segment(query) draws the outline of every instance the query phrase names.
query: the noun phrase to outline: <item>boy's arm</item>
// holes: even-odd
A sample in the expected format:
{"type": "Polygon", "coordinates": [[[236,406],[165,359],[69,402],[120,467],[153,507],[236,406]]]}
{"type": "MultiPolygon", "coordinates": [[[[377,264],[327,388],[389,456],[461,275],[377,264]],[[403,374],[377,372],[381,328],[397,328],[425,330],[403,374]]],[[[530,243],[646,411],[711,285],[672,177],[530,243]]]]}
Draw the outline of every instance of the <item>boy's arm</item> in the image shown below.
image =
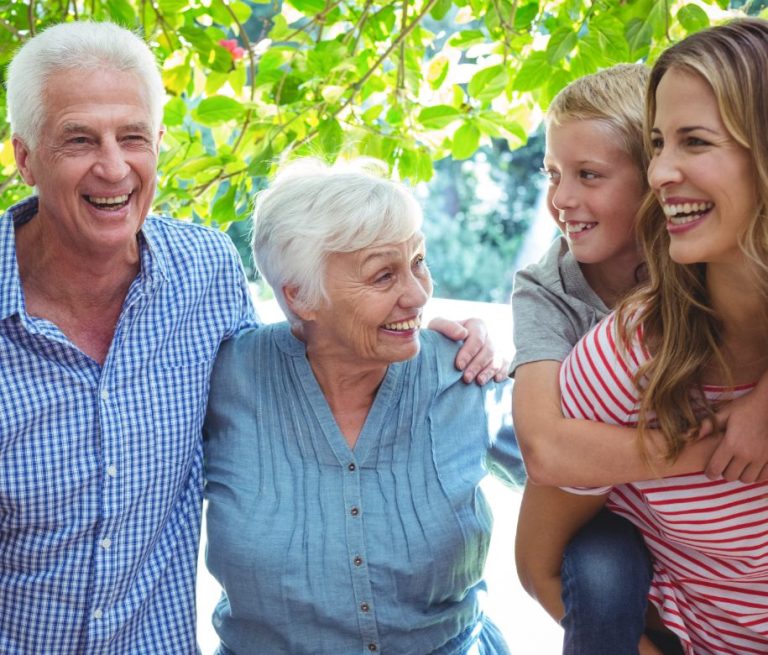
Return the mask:
{"type": "Polygon", "coordinates": [[[463,371],[463,379],[467,384],[475,381],[482,386],[492,379],[499,383],[507,377],[507,362],[496,353],[492,343],[488,336],[487,327],[482,319],[474,318],[458,321],[438,317],[431,320],[428,327],[433,330],[454,341],[464,340],[463,344],[456,354],[455,365],[457,369],[463,371]]]}
{"type": "Polygon", "coordinates": [[[729,403],[716,414],[716,431],[710,420],[704,422],[699,434],[703,437],[720,431],[723,435],[718,446],[706,465],[705,472],[710,479],[723,478],[730,481],[740,480],[745,483],[768,480],[768,373],[765,373],[752,391],[729,403]]]}
{"type": "Polygon", "coordinates": [[[678,475],[703,470],[719,440],[716,435],[700,439],[686,447],[676,461],[671,463],[666,460],[664,443],[660,432],[651,431],[647,441],[648,461],[643,458],[638,442],[638,430],[594,421],[564,418],[561,411],[559,377],[560,361],[538,361],[519,366],[516,370],[513,392],[513,424],[530,480],[536,484],[559,486],[605,486],[652,478],[678,475]]]}

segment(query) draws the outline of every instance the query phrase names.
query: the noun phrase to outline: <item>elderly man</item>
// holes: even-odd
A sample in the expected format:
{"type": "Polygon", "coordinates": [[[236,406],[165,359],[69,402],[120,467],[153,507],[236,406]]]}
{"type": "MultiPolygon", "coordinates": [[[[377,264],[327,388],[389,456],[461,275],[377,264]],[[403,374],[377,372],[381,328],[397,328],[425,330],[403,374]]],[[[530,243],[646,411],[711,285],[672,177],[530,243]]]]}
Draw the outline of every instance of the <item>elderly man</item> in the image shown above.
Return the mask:
{"type": "MultiPolygon", "coordinates": [[[[228,237],[210,229],[148,215],[153,200],[164,93],[156,63],[145,43],[127,30],[108,23],[71,23],[52,27],[28,41],[14,57],[7,74],[8,105],[16,162],[23,178],[38,194],[10,208],[0,219],[0,483],[0,653],[6,655],[100,653],[196,653],[194,587],[202,497],[201,429],[212,362],[222,340],[256,321],[239,258],[228,237]]],[[[467,369],[465,379],[484,369],[489,348],[482,348],[467,369]]],[[[477,340],[462,356],[468,360],[477,350],[477,340]]]]}
{"type": "Polygon", "coordinates": [[[38,194],[11,208],[0,222],[0,383],[3,389],[0,434],[0,653],[195,653],[194,580],[200,517],[202,461],[200,432],[211,365],[221,340],[256,321],[238,256],[227,236],[198,226],[147,215],[153,200],[164,94],[156,62],[146,45],[133,34],[112,24],[74,23],[53,27],[26,43],[8,70],[8,100],[16,162],[23,178],[38,194]]]}

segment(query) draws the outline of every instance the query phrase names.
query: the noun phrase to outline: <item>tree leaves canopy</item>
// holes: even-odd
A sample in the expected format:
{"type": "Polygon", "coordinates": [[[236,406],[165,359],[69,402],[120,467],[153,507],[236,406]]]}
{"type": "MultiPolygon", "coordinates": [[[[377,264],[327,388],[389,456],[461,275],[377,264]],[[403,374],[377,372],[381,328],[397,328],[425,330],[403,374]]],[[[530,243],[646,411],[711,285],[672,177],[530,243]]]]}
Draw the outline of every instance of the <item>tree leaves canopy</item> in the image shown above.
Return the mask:
{"type": "MultiPolygon", "coordinates": [[[[463,161],[492,139],[504,139],[512,150],[525,142],[555,93],[574,78],[620,62],[651,61],[669,44],[726,16],[729,0],[591,0],[398,0],[393,2],[374,0],[62,0],[50,2],[0,2],[0,65],[3,71],[18,45],[51,23],[81,19],[111,20],[140,32],[153,48],[159,60],[168,96],[156,207],[182,218],[189,217],[223,226],[247,214],[253,194],[283,158],[308,154],[332,160],[340,156],[363,155],[383,159],[399,177],[416,182],[430,179],[435,162],[445,157],[463,161]]],[[[16,174],[5,111],[4,91],[0,91],[0,196],[4,207],[29,193],[16,174]]],[[[749,5],[740,10],[755,13],[761,8],[749,5]]]]}

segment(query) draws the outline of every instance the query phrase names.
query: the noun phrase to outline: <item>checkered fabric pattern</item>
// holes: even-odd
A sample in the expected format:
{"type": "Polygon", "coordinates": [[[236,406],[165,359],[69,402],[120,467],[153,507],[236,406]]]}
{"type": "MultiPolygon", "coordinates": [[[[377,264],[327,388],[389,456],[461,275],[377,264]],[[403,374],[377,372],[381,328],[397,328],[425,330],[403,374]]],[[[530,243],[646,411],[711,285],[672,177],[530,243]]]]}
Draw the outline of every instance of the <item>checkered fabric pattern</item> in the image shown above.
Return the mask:
{"type": "Polygon", "coordinates": [[[138,237],[142,269],[128,291],[108,356],[102,367],[78,350],[54,324],[26,314],[15,253],[14,226],[35,218],[38,199],[30,197],[0,217],[0,624],[0,651],[3,655],[148,654],[196,654],[194,591],[202,492],[202,452],[201,435],[211,367],[221,340],[256,321],[239,257],[227,236],[203,227],[157,217],[148,217],[138,237]]]}

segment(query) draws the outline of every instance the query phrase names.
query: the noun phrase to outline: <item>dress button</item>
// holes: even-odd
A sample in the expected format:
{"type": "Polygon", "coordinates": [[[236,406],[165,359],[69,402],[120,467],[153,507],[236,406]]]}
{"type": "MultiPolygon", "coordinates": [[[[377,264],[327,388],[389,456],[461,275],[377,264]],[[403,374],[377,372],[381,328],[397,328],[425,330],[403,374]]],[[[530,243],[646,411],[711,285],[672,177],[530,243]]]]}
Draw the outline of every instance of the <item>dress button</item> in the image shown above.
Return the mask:
{"type": "Polygon", "coordinates": [[[363,560],[360,556],[356,556],[353,561],[353,562],[355,565],[356,566],[361,566],[363,562],[363,560]]]}
{"type": "Polygon", "coordinates": [[[109,392],[106,390],[102,390],[100,394],[101,399],[105,401],[108,400],[109,396],[109,392]]]}
{"type": "Polygon", "coordinates": [[[368,610],[370,609],[368,604],[364,602],[360,604],[360,607],[361,611],[366,612],[370,611],[368,610]]]}
{"type": "Polygon", "coordinates": [[[353,463],[349,463],[348,468],[348,469],[350,472],[354,472],[356,469],[356,465],[353,463]]]}
{"type": "Polygon", "coordinates": [[[107,549],[110,548],[112,541],[108,538],[106,538],[102,540],[100,544],[103,549],[107,549]]]}
{"type": "MultiPolygon", "coordinates": [[[[93,617],[96,619],[101,619],[103,616],[103,611],[99,608],[97,608],[93,613],[93,617]]],[[[370,649],[370,644],[369,647],[370,649]]]]}
{"type": "Polygon", "coordinates": [[[350,511],[351,515],[354,516],[358,516],[359,514],[359,509],[356,507],[352,507],[350,511]]]}
{"type": "Polygon", "coordinates": [[[106,472],[108,476],[113,478],[116,477],[117,473],[117,467],[114,465],[110,465],[106,468],[106,472]]]}
{"type": "Polygon", "coordinates": [[[377,651],[377,646],[375,643],[372,643],[368,644],[368,650],[372,652],[373,652],[377,651]]]}

